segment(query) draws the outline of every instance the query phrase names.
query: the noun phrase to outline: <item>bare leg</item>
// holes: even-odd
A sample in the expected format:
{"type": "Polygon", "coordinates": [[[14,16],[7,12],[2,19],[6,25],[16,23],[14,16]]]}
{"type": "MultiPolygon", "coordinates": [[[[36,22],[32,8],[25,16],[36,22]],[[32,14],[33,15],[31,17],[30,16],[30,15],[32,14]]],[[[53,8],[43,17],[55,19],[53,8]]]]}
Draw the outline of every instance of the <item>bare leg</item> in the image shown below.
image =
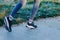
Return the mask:
{"type": "Polygon", "coordinates": [[[37,13],[40,2],[40,0],[34,0],[34,3],[33,8],[31,12],[30,19],[29,17],[29,22],[28,22],[26,27],[33,29],[38,27],[34,24],[34,22],[33,21],[36,14],[37,13]]]}
{"type": "Polygon", "coordinates": [[[32,22],[33,22],[35,16],[38,10],[40,2],[40,0],[34,0],[34,2],[33,9],[32,9],[29,21],[32,22]]]}

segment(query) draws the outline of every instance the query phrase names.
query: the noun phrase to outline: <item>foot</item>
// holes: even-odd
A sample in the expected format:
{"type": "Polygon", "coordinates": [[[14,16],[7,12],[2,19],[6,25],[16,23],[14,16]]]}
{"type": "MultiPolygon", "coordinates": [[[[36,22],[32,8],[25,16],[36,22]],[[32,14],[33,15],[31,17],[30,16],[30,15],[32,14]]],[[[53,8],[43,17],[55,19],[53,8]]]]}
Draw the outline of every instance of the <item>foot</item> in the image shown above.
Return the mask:
{"type": "Polygon", "coordinates": [[[11,26],[11,20],[10,22],[9,17],[5,17],[4,20],[5,29],[10,32],[12,31],[11,26]]]}
{"type": "Polygon", "coordinates": [[[28,22],[26,27],[30,28],[31,29],[37,28],[37,27],[36,24],[35,26],[33,22],[31,23],[28,22]]]}

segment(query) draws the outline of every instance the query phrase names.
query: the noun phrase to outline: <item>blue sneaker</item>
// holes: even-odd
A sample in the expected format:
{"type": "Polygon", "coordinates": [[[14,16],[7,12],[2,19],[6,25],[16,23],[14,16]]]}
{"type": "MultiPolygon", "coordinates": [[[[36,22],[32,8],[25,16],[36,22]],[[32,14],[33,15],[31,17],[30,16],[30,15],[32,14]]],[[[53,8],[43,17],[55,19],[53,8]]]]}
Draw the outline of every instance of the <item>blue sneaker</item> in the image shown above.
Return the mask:
{"type": "Polygon", "coordinates": [[[5,29],[9,32],[11,32],[12,31],[11,26],[12,25],[10,19],[9,21],[9,17],[5,17],[4,20],[5,29]]]}
{"type": "Polygon", "coordinates": [[[31,23],[28,22],[26,27],[31,28],[29,29],[33,29],[37,28],[36,24],[35,26],[33,22],[31,23]]]}

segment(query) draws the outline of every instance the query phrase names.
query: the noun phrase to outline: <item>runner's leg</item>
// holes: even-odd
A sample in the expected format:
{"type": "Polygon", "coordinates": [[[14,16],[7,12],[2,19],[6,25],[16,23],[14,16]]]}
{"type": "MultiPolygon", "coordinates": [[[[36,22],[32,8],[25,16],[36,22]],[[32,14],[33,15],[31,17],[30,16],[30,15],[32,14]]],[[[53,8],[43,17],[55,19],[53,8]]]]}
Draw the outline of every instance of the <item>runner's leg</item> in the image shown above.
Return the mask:
{"type": "Polygon", "coordinates": [[[9,16],[4,18],[5,29],[10,32],[12,31],[11,26],[12,25],[11,22],[14,16],[20,8],[26,4],[26,0],[20,0],[16,6],[15,6],[13,10],[9,16]]]}
{"type": "Polygon", "coordinates": [[[34,0],[34,2],[33,9],[32,9],[29,21],[33,22],[35,16],[38,10],[40,2],[40,0],[34,0]]]}
{"type": "Polygon", "coordinates": [[[29,22],[28,22],[26,27],[33,29],[37,27],[34,23],[33,21],[36,14],[37,13],[40,2],[40,0],[34,0],[34,2],[33,9],[32,9],[30,17],[29,22]]]}
{"type": "Polygon", "coordinates": [[[11,18],[15,16],[14,15],[18,12],[16,11],[19,11],[20,8],[26,4],[27,0],[19,0],[19,1],[15,7],[13,9],[9,17],[11,18]]]}

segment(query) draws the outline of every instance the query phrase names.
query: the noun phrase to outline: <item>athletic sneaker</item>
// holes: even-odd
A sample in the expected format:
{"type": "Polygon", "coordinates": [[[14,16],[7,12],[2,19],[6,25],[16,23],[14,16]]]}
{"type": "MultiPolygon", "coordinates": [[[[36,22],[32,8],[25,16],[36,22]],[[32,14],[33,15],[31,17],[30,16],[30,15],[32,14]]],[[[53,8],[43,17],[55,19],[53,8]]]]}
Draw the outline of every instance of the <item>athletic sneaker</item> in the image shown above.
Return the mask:
{"type": "Polygon", "coordinates": [[[31,29],[37,28],[37,27],[36,24],[35,26],[33,22],[31,23],[28,22],[26,27],[30,28],[31,29]]]}
{"type": "Polygon", "coordinates": [[[11,26],[11,20],[10,22],[9,17],[5,17],[4,20],[5,29],[10,32],[12,31],[11,26]]]}

